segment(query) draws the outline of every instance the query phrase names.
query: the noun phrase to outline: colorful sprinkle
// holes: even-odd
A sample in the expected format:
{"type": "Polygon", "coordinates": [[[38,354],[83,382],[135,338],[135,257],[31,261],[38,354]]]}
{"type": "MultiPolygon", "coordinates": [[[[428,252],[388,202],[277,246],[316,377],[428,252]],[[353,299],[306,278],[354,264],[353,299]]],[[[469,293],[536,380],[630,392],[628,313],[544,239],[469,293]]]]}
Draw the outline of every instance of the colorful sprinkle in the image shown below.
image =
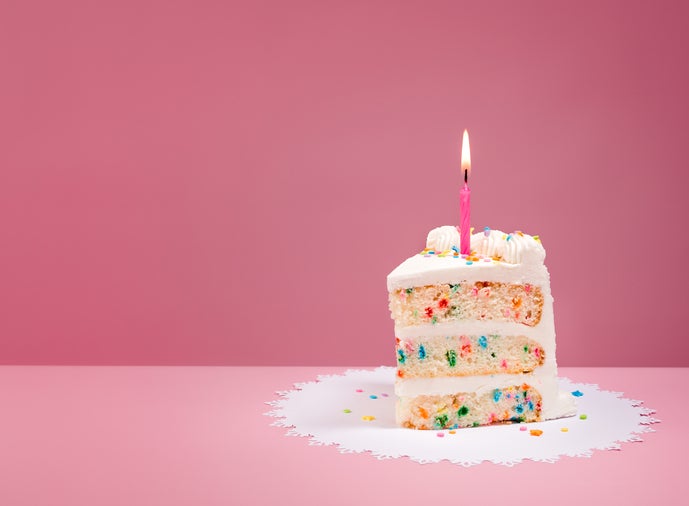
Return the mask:
{"type": "Polygon", "coordinates": [[[442,432],[437,432],[436,435],[438,437],[444,437],[444,433],[442,432]]]}
{"type": "Polygon", "coordinates": [[[489,227],[485,227],[484,230],[484,235],[485,237],[489,237],[490,233],[490,229],[489,227]]]}
{"type": "Polygon", "coordinates": [[[466,265],[472,265],[473,263],[473,261],[469,260],[467,262],[466,260],[466,265]]]}
{"type": "Polygon", "coordinates": [[[434,422],[436,427],[440,428],[444,428],[447,424],[449,420],[449,418],[447,414],[443,414],[436,416],[434,422]]]}
{"type": "Polygon", "coordinates": [[[584,395],[581,391],[577,390],[571,392],[571,394],[576,397],[580,397],[584,395]]]}
{"type": "Polygon", "coordinates": [[[450,284],[451,291],[451,295],[452,294],[456,293],[459,288],[460,288],[460,284],[450,284]]]}
{"type": "Polygon", "coordinates": [[[403,350],[401,349],[397,349],[398,357],[397,359],[399,363],[404,364],[406,361],[406,356],[403,350]]]}
{"type": "Polygon", "coordinates": [[[533,429],[529,431],[531,436],[536,436],[538,437],[542,435],[544,431],[536,429],[533,429]]]}
{"type": "Polygon", "coordinates": [[[461,253],[460,252],[458,248],[456,247],[458,246],[453,245],[451,249],[453,249],[451,250],[457,254],[461,253]]]}
{"type": "Polygon", "coordinates": [[[478,343],[481,348],[487,348],[487,338],[484,336],[480,336],[478,340],[478,343]]]}
{"type": "Polygon", "coordinates": [[[367,416],[362,416],[362,420],[365,421],[374,421],[375,419],[375,417],[374,416],[366,415],[367,416]]]}
{"type": "Polygon", "coordinates": [[[363,389],[356,389],[356,392],[359,393],[363,392],[363,389]]]}
{"type": "Polygon", "coordinates": [[[411,295],[413,292],[413,288],[408,288],[406,289],[405,290],[405,291],[407,295],[411,295]]]}
{"type": "Polygon", "coordinates": [[[451,430],[450,429],[449,434],[456,434],[456,430],[451,430]]]}
{"type": "Polygon", "coordinates": [[[349,409],[344,409],[343,412],[346,413],[351,413],[351,410],[349,409]]]}
{"type": "Polygon", "coordinates": [[[431,318],[433,315],[433,309],[430,307],[426,307],[424,310],[425,313],[427,317],[431,318]]]}
{"type": "Polygon", "coordinates": [[[495,403],[499,402],[502,396],[502,391],[499,389],[495,389],[493,393],[493,399],[495,403]]]}
{"type": "Polygon", "coordinates": [[[562,432],[568,432],[569,429],[567,427],[563,427],[559,430],[562,432]]]}
{"type": "Polygon", "coordinates": [[[424,346],[422,345],[419,346],[418,355],[419,359],[422,360],[426,358],[426,351],[424,346]]]}
{"type": "Polygon", "coordinates": [[[581,414],[579,418],[582,420],[586,420],[587,419],[587,415],[585,414],[581,414]]]}
{"type": "Polygon", "coordinates": [[[464,405],[460,407],[457,413],[459,418],[467,415],[469,412],[469,408],[466,406],[464,405]]]}
{"type": "Polygon", "coordinates": [[[446,353],[446,358],[450,367],[455,367],[457,358],[457,355],[455,350],[448,350],[446,353]]]}
{"type": "Polygon", "coordinates": [[[369,398],[372,399],[376,399],[379,398],[375,395],[370,395],[369,398]]]}
{"type": "Polygon", "coordinates": [[[521,431],[527,431],[527,427],[523,425],[524,426],[522,426],[518,429],[521,431]]]}
{"type": "Polygon", "coordinates": [[[386,393],[381,393],[380,395],[383,397],[387,397],[390,396],[386,393]]]}

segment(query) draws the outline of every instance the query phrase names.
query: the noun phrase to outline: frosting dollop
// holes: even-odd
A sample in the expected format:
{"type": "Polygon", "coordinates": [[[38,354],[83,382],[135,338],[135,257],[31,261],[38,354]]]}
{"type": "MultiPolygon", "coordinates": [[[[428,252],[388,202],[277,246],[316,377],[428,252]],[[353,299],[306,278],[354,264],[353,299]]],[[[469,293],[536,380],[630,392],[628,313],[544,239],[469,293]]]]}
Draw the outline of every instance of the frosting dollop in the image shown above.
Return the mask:
{"type": "MultiPolygon", "coordinates": [[[[482,232],[471,235],[471,254],[493,259],[512,264],[527,263],[542,263],[545,258],[545,251],[537,236],[532,236],[519,231],[507,234],[499,230],[491,230],[487,228],[482,232]]],[[[454,249],[459,253],[461,240],[458,228],[454,226],[442,226],[433,229],[428,233],[426,241],[426,249],[438,252],[445,252],[454,249]]]]}
{"type": "Polygon", "coordinates": [[[508,234],[498,230],[494,230],[486,229],[484,232],[473,234],[471,238],[471,250],[480,256],[495,258],[507,263],[516,264],[529,262],[538,263],[542,263],[545,258],[545,250],[537,237],[532,236],[521,232],[515,232],[508,234]]]}
{"type": "Polygon", "coordinates": [[[460,233],[456,226],[442,226],[433,229],[428,234],[426,242],[426,248],[430,250],[440,251],[441,252],[451,250],[453,246],[459,249],[460,247],[460,233]]]}

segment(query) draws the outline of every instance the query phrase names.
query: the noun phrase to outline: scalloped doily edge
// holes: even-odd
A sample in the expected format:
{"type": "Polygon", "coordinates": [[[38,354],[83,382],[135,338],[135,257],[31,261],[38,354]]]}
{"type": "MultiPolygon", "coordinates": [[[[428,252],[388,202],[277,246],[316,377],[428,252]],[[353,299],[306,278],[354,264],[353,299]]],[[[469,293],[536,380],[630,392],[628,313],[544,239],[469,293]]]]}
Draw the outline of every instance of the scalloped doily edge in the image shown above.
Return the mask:
{"type": "MultiPolygon", "coordinates": [[[[655,432],[651,425],[662,422],[662,420],[650,416],[656,413],[655,409],[642,406],[643,401],[624,398],[624,393],[601,389],[597,383],[575,383],[611,395],[620,400],[628,402],[630,406],[638,409],[640,418],[637,429],[629,433],[626,437],[618,439],[612,444],[591,448],[585,451],[566,453],[553,457],[547,458],[494,459],[466,460],[444,458],[436,460],[422,459],[409,455],[393,456],[371,450],[363,450],[344,448],[336,441],[322,441],[312,434],[300,432],[295,426],[287,422],[283,413],[283,407],[288,400],[289,395],[301,390],[308,385],[313,385],[326,380],[357,373],[371,372],[371,369],[348,369],[342,374],[331,374],[317,375],[316,380],[293,383],[293,390],[284,390],[275,392],[281,399],[264,402],[273,409],[262,414],[276,419],[268,425],[272,426],[286,428],[285,436],[308,438],[308,446],[336,446],[339,453],[343,454],[362,453],[367,453],[379,460],[385,460],[403,457],[421,464],[431,464],[445,461],[464,467],[471,467],[485,462],[512,467],[526,460],[535,462],[556,463],[562,456],[577,458],[591,458],[595,451],[622,451],[622,443],[644,442],[640,435],[655,432]]],[[[395,369],[392,367],[382,366],[372,370],[381,369],[395,369]]],[[[560,378],[572,382],[568,378],[560,378]]]]}

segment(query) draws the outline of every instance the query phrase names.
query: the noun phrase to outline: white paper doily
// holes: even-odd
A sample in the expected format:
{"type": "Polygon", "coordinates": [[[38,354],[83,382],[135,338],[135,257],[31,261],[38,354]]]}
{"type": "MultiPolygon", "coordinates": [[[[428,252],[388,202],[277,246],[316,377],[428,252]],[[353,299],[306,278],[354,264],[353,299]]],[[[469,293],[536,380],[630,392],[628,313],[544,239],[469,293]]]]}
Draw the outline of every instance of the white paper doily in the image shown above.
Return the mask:
{"type": "Polygon", "coordinates": [[[564,392],[577,392],[578,414],[574,417],[527,424],[513,424],[440,431],[420,431],[396,427],[394,417],[394,389],[395,367],[380,367],[374,370],[348,370],[342,375],[318,376],[317,381],[295,384],[295,390],[277,392],[281,399],[266,402],[274,408],[265,415],[277,418],[271,425],[289,428],[285,435],[309,437],[309,445],[338,445],[340,453],[367,452],[380,459],[407,457],[420,463],[430,463],[445,460],[464,466],[471,466],[486,461],[511,466],[525,459],[543,462],[555,462],[561,456],[590,457],[594,450],[620,450],[620,443],[642,441],[640,434],[653,431],[650,425],[660,421],[650,416],[656,411],[641,406],[642,402],[623,398],[621,393],[600,390],[597,385],[572,383],[568,378],[560,378],[560,385],[564,392]],[[542,430],[541,436],[531,435],[532,430],[542,430]]]}

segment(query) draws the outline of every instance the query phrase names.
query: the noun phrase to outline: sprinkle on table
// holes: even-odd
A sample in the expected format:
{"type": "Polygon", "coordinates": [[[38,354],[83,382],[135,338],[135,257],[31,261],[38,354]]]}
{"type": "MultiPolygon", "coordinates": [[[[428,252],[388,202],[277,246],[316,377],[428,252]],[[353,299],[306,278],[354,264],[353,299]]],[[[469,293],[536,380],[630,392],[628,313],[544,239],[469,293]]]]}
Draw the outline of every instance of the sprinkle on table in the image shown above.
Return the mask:
{"type": "Polygon", "coordinates": [[[572,390],[571,394],[576,397],[580,397],[584,395],[581,391],[577,390],[573,391],[572,390]]]}
{"type": "Polygon", "coordinates": [[[562,432],[568,432],[569,429],[567,427],[563,427],[559,430],[562,432]]]}
{"type": "Polygon", "coordinates": [[[455,430],[451,430],[450,429],[449,434],[456,434],[457,431],[455,430]]]}
{"type": "Polygon", "coordinates": [[[527,427],[523,425],[522,425],[519,430],[522,431],[527,431],[527,427]]]}
{"type": "Polygon", "coordinates": [[[363,389],[356,389],[357,394],[358,393],[362,393],[363,391],[363,389]]]}
{"type": "Polygon", "coordinates": [[[349,409],[344,409],[343,412],[349,414],[347,413],[351,413],[351,410],[349,409]]]}
{"type": "Polygon", "coordinates": [[[586,420],[587,419],[587,415],[585,414],[581,414],[579,418],[582,420],[586,420]]]}
{"type": "Polygon", "coordinates": [[[364,415],[366,416],[362,416],[362,420],[365,421],[374,421],[375,419],[375,417],[370,415],[364,415]]]}
{"type": "Polygon", "coordinates": [[[375,395],[370,395],[369,398],[373,399],[377,399],[379,397],[375,395]]]}
{"type": "Polygon", "coordinates": [[[533,429],[529,431],[531,436],[536,436],[538,437],[542,435],[544,431],[536,429],[533,429]]]}
{"type": "Polygon", "coordinates": [[[444,437],[445,434],[442,432],[438,432],[436,433],[437,437],[444,437]]]}

